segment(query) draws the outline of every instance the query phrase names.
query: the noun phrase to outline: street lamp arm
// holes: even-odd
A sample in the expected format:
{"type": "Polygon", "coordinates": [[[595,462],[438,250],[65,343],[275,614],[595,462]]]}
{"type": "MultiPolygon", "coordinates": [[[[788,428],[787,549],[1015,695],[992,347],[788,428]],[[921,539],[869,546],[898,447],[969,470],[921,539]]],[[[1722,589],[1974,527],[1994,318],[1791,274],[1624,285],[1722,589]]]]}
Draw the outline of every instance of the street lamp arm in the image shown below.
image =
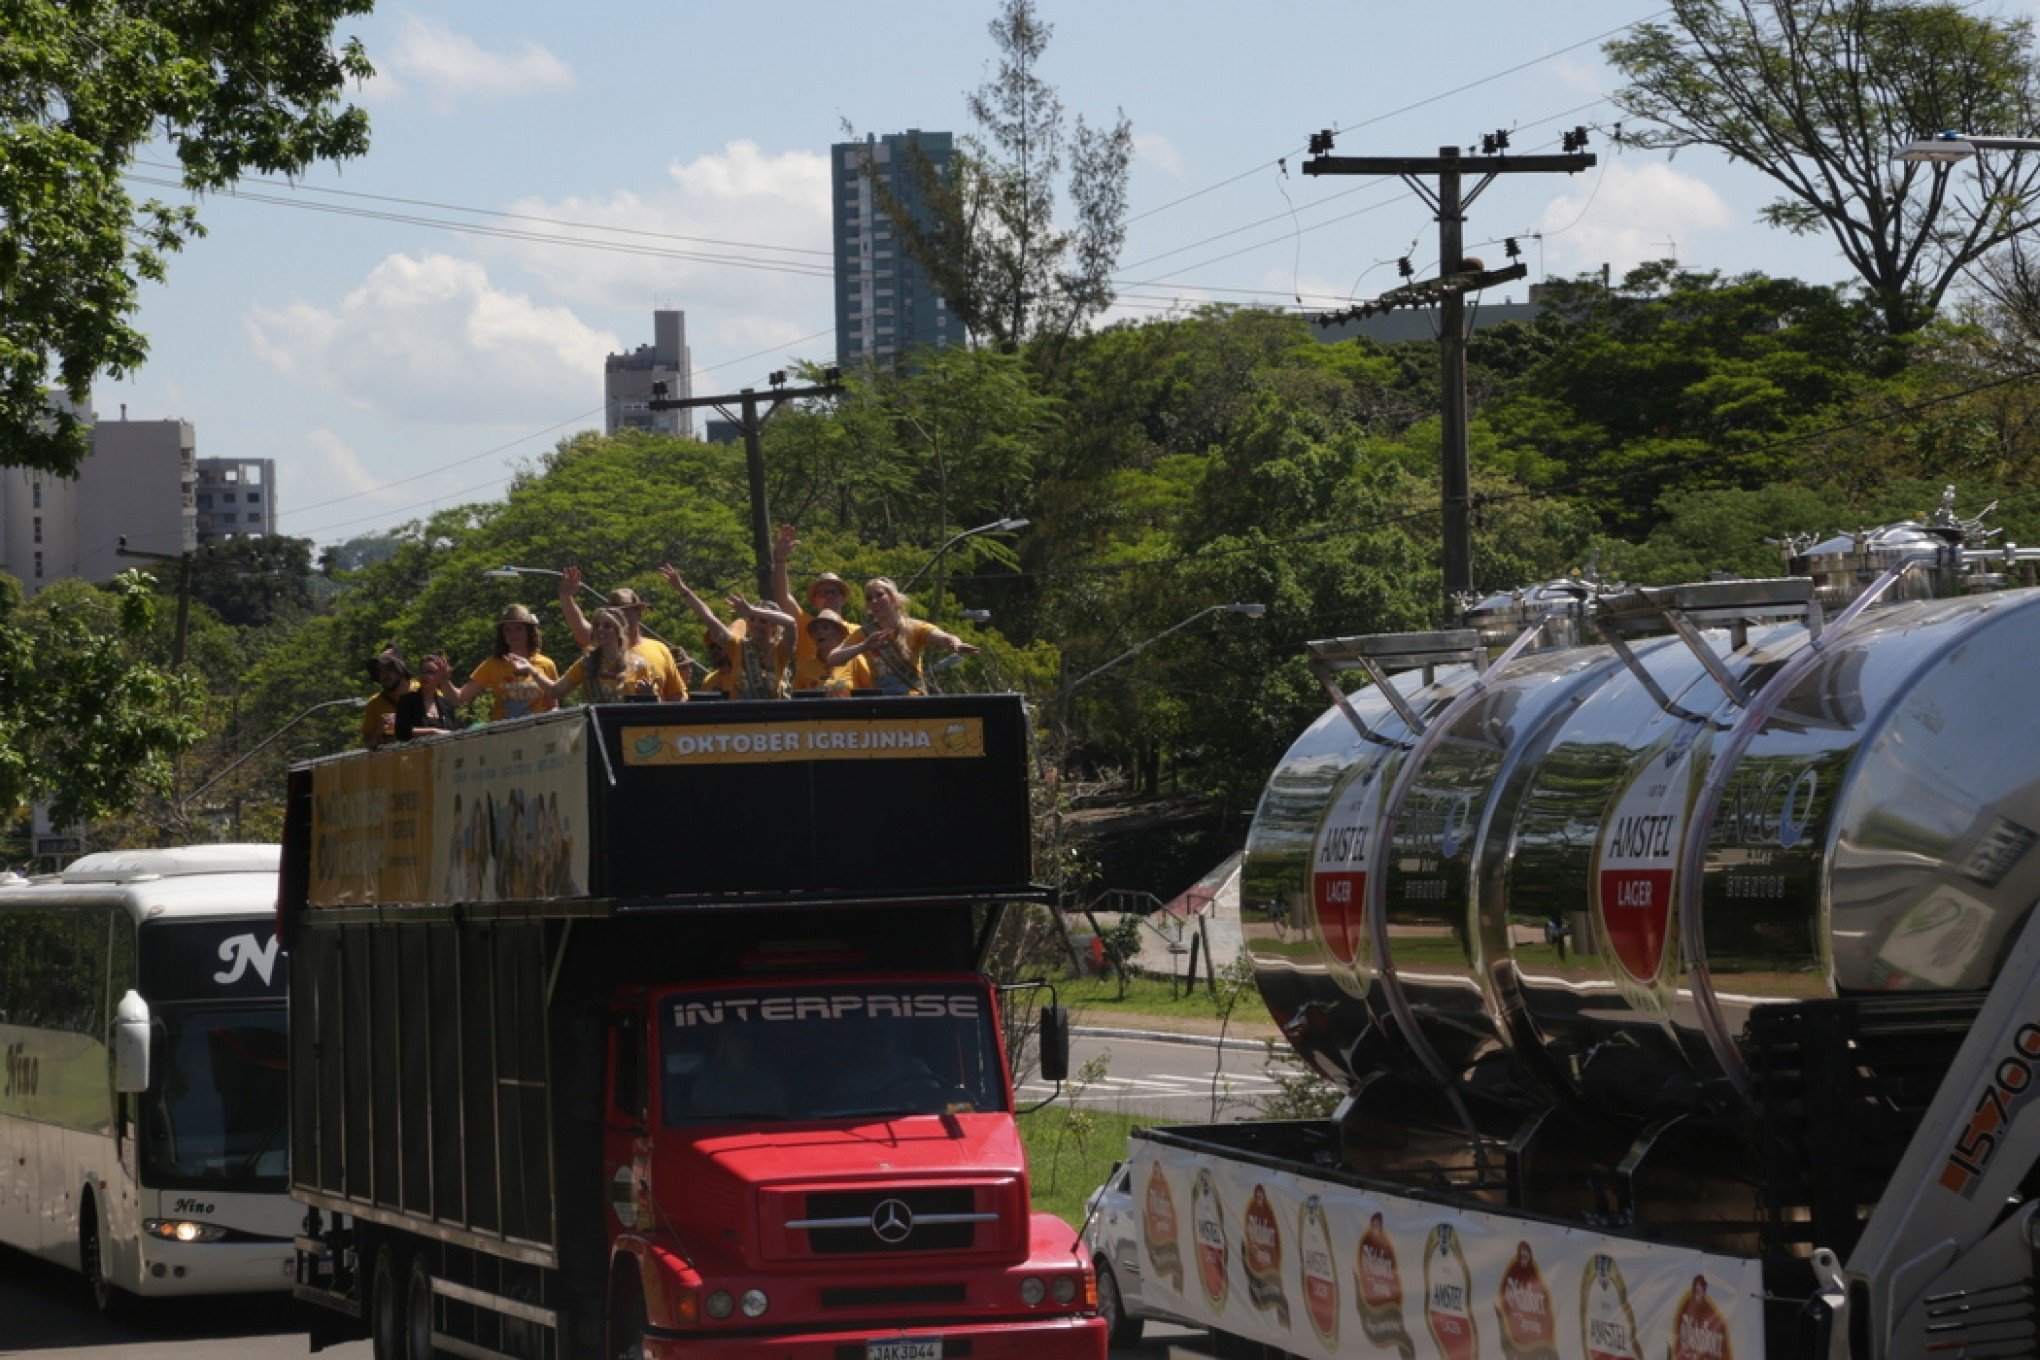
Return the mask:
{"type": "Polygon", "coordinates": [[[1080,676],[1063,687],[1062,694],[1066,695],[1099,674],[1143,652],[1152,646],[1210,614],[1221,612],[1238,613],[1258,618],[1265,612],[1265,606],[1257,604],[1229,603],[1207,606],[1160,633],[1143,641],[1132,648],[1080,676]]]}
{"type": "Polygon", "coordinates": [[[364,697],[348,697],[314,704],[290,719],[261,741],[218,771],[204,783],[178,800],[177,805],[180,811],[255,755],[272,744],[287,732],[313,714],[328,708],[341,707],[365,708],[369,700],[364,697]]]}
{"type": "Polygon", "coordinates": [[[942,544],[934,553],[900,588],[902,593],[910,593],[913,586],[946,555],[949,550],[964,540],[977,535],[990,532],[1013,532],[1028,526],[1029,521],[1022,518],[1003,518],[996,521],[963,531],[942,544]]]}
{"type": "MultiPolygon", "coordinates": [[[[497,579],[514,579],[518,576],[532,574],[561,578],[565,573],[561,570],[506,565],[497,568],[485,570],[482,575],[497,579]]],[[[606,599],[606,593],[584,581],[580,582],[580,589],[600,599],[606,599]]]]}

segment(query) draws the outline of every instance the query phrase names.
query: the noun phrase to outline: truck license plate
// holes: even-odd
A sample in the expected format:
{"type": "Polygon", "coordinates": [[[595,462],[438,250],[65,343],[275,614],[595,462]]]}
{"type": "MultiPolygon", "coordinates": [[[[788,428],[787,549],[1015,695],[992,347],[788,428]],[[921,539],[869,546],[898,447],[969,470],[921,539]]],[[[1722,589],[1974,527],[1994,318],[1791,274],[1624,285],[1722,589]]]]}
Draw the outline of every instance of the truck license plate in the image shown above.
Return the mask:
{"type": "Polygon", "coordinates": [[[866,1350],[866,1360],[942,1360],[943,1350],[943,1339],[938,1337],[907,1340],[868,1340],[866,1350]]]}

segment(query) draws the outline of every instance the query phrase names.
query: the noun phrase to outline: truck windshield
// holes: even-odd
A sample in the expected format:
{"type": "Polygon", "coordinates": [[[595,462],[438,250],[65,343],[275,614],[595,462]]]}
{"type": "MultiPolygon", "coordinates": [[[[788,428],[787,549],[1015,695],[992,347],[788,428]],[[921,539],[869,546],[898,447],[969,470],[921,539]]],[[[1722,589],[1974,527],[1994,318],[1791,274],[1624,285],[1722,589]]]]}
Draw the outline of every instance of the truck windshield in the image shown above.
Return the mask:
{"type": "Polygon", "coordinates": [[[849,984],[673,993],[660,1001],[662,1120],[670,1125],[767,1119],[799,1121],[1006,1110],[1008,1103],[989,999],[983,989],[963,984],[849,984]]]}
{"type": "Polygon", "coordinates": [[[153,1188],[279,1191],[285,1188],[287,1148],[286,1014],[280,1006],[228,1008],[165,1007],[158,1011],[152,1054],[151,1087],[142,1104],[140,1138],[143,1182],[153,1188]]]}

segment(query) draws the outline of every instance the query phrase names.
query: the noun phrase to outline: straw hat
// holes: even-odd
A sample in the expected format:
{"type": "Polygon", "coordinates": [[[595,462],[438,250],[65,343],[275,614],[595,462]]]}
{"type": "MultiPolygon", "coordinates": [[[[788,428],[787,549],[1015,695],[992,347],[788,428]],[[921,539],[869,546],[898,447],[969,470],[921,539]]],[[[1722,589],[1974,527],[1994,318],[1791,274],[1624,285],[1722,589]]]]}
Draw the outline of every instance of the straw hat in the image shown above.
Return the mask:
{"type": "Polygon", "coordinates": [[[833,585],[842,591],[846,600],[852,597],[853,593],[848,583],[834,572],[824,572],[814,579],[807,588],[807,597],[812,604],[817,589],[825,585],[833,585]]]}
{"type": "Polygon", "coordinates": [[[530,610],[521,604],[514,603],[505,607],[499,619],[499,628],[506,624],[519,624],[538,626],[539,620],[530,610]]]}

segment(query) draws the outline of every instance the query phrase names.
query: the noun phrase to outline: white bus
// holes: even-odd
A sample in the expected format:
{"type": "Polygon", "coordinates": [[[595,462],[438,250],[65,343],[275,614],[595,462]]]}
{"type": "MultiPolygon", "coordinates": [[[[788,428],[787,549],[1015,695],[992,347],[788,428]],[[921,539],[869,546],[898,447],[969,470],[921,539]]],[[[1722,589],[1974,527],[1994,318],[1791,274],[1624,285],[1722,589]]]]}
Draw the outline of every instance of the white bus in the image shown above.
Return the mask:
{"type": "Polygon", "coordinates": [[[95,1304],[105,1309],[122,1297],[289,1289],[298,1211],[287,1195],[285,973],[274,931],[278,851],[262,844],[88,854],[60,874],[0,885],[0,1242],[82,1272],[95,1304]]]}

